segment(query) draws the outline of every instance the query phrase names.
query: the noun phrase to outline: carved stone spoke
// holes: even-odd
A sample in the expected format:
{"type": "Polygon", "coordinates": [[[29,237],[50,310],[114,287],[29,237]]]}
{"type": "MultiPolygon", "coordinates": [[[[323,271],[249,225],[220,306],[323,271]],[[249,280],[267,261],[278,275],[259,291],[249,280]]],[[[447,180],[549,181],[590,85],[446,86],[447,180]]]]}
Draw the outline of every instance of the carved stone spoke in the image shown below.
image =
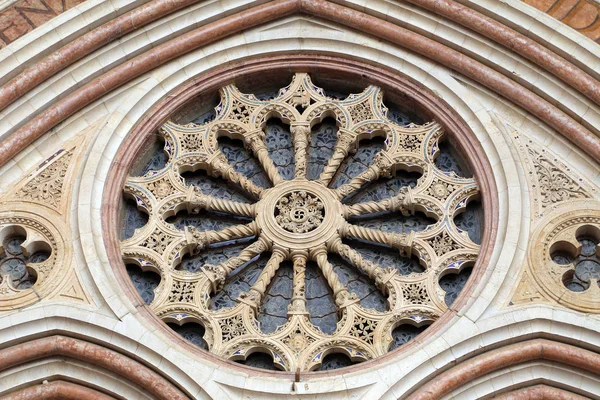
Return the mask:
{"type": "MultiPolygon", "coordinates": [[[[312,83],[308,74],[296,74],[291,84],[267,101],[242,93],[233,85],[221,89],[222,102],[215,109],[216,119],[203,125],[166,123],[161,131],[165,137],[165,152],[169,157],[165,168],[128,179],[123,191],[135,199],[137,207],[149,214],[148,222],[131,238],[121,242],[124,261],[149,258],[142,267],[154,265],[166,282],[159,285],[154,311],[166,321],[194,315],[204,327],[211,352],[237,361],[256,351],[270,351],[274,364],[290,371],[308,371],[317,367],[326,353],[343,347],[354,360],[367,360],[388,352],[393,328],[409,314],[418,323],[437,320],[444,308],[438,282],[442,271],[474,261],[479,248],[455,227],[453,217],[477,191],[475,182],[435,170],[430,150],[441,136],[441,128],[435,123],[400,127],[388,119],[381,89],[371,86],[345,99],[332,99],[312,83]],[[247,149],[255,155],[273,185],[263,189],[248,177],[262,169],[253,165],[230,165],[217,143],[218,134],[243,140],[247,149]],[[385,146],[368,165],[348,164],[351,180],[335,189],[328,187],[349,154],[359,149],[361,139],[384,135],[385,146]],[[277,118],[290,127],[290,138],[283,130],[272,138],[281,160],[294,149],[294,179],[283,179],[269,152],[262,127],[269,118],[277,118]],[[312,153],[311,127],[331,116],[335,117],[338,138],[332,150],[330,127],[312,153]],[[413,265],[395,265],[375,248],[383,246],[399,250],[400,257],[416,256],[426,271],[412,273],[413,265]],[[255,199],[251,204],[233,200],[239,195],[213,178],[218,176],[240,187],[255,199]],[[385,181],[400,169],[423,171],[415,187],[401,176],[385,181]],[[193,177],[187,187],[181,173],[203,169],[209,176],[193,177]],[[312,167],[324,168],[317,180],[308,180],[309,153],[312,167]],[[187,211],[184,230],[177,230],[178,223],[164,218],[179,218],[181,210],[187,211]],[[416,210],[439,220],[433,227],[422,221],[416,210]],[[361,203],[344,204],[344,199],[360,193],[361,203]],[[317,277],[307,267],[309,261],[318,264],[317,277]],[[251,244],[241,245],[240,241],[256,238],[251,244]],[[268,261],[259,255],[271,251],[268,261]],[[286,261],[291,261],[294,270],[290,273],[286,261]],[[198,217],[202,210],[215,212],[198,217]]],[[[365,149],[364,157],[373,157],[372,149],[365,149]]]]}
{"type": "Polygon", "coordinates": [[[333,154],[321,174],[319,180],[323,185],[328,186],[331,180],[338,170],[342,162],[348,155],[352,147],[354,146],[358,136],[352,132],[342,128],[340,128],[338,132],[338,139],[336,145],[335,145],[333,154]]]}
{"type": "Polygon", "coordinates": [[[212,173],[217,176],[220,176],[231,182],[239,185],[246,191],[257,198],[261,198],[264,189],[260,187],[234,169],[228,162],[225,156],[219,152],[216,156],[211,159],[211,163],[212,173]]]}
{"type": "Polygon", "coordinates": [[[351,196],[366,185],[382,177],[390,177],[393,164],[388,154],[384,152],[380,152],[376,157],[372,165],[360,174],[352,179],[349,183],[342,185],[335,190],[340,200],[351,196]]]}
{"type": "Polygon", "coordinates": [[[356,301],[357,299],[355,295],[350,293],[347,289],[341,282],[335,271],[333,271],[333,266],[327,261],[327,248],[323,246],[312,251],[311,256],[317,263],[329,285],[333,292],[334,298],[337,306],[343,307],[356,301]]]}
{"type": "Polygon", "coordinates": [[[186,227],[185,234],[187,243],[193,252],[199,251],[215,243],[225,242],[254,236],[258,233],[258,227],[255,221],[248,224],[232,226],[218,231],[200,231],[193,227],[186,227]]]}
{"type": "Polygon", "coordinates": [[[341,239],[336,239],[330,246],[332,250],[351,262],[355,266],[373,280],[384,293],[386,291],[385,286],[387,282],[396,272],[395,270],[385,269],[380,266],[365,259],[358,252],[347,245],[342,243],[341,239]]]}
{"type": "Polygon", "coordinates": [[[306,282],[306,265],[308,258],[308,254],[303,251],[292,254],[293,264],[293,294],[292,301],[288,308],[288,315],[299,314],[307,314],[306,303],[306,294],[305,290],[306,282]]]}
{"type": "Polygon", "coordinates": [[[213,284],[213,290],[215,290],[222,285],[229,274],[233,271],[247,263],[255,257],[261,254],[269,249],[269,245],[263,238],[259,238],[257,241],[243,249],[239,255],[231,258],[224,262],[216,266],[208,265],[205,266],[202,271],[207,275],[213,284]]]}
{"type": "Polygon", "coordinates": [[[198,187],[191,186],[188,192],[186,203],[188,213],[197,213],[201,210],[214,211],[246,217],[254,217],[256,208],[255,204],[248,204],[214,197],[203,194],[198,187]]]}
{"type": "Polygon", "coordinates": [[[387,212],[394,212],[399,211],[406,216],[411,214],[411,208],[414,204],[411,200],[412,198],[410,194],[410,187],[405,190],[393,197],[379,201],[366,202],[349,205],[344,205],[344,212],[346,218],[357,216],[387,212]]]}
{"type": "Polygon", "coordinates": [[[290,129],[294,146],[295,172],[295,179],[305,179],[307,175],[307,159],[310,136],[310,126],[307,124],[293,124],[290,129]]]}
{"type": "Polygon", "coordinates": [[[412,243],[414,234],[404,234],[385,232],[378,230],[363,227],[347,223],[343,227],[341,231],[342,236],[346,237],[355,238],[374,243],[383,244],[400,250],[401,254],[406,256],[410,256],[412,249],[412,243]]]}
{"type": "Polygon", "coordinates": [[[257,312],[263,298],[264,298],[267,288],[271,282],[282,262],[286,257],[286,251],[279,248],[275,248],[271,257],[254,284],[252,286],[249,291],[240,295],[239,301],[250,305],[253,310],[257,312]]]}
{"type": "Polygon", "coordinates": [[[261,130],[257,130],[250,133],[245,136],[244,140],[246,144],[252,151],[255,155],[269,178],[274,185],[278,184],[282,179],[268,152],[268,150],[264,140],[264,132],[261,130]]]}

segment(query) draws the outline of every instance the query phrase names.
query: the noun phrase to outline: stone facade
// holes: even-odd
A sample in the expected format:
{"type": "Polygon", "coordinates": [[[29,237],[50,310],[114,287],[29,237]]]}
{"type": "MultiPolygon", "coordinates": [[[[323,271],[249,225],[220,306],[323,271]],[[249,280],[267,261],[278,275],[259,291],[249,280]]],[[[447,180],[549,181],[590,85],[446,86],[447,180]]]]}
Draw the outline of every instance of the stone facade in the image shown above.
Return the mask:
{"type": "Polygon", "coordinates": [[[37,28],[0,49],[0,389],[4,398],[251,399],[274,398],[388,399],[487,398],[596,398],[600,390],[599,318],[600,230],[600,53],[586,9],[597,7],[591,2],[532,2],[539,10],[523,2],[411,0],[407,2],[302,0],[260,1],[87,1],[76,6],[62,2],[47,23],[49,12],[34,12],[37,28]],[[259,265],[240,293],[222,308],[210,308],[235,273],[251,263],[259,265]],[[405,274],[381,252],[369,257],[359,251],[364,241],[418,262],[405,274]],[[389,185],[354,202],[344,200],[404,173],[421,175],[394,192],[389,185]],[[445,141],[473,174],[469,178],[446,170],[441,156],[445,141]],[[267,308],[276,280],[289,280],[288,307],[271,312],[267,308]],[[311,310],[313,299],[331,296],[333,322],[318,322],[311,310]],[[470,203],[481,203],[480,240],[474,241],[473,222],[458,222],[470,203]],[[423,229],[389,230],[386,218],[411,218],[421,213],[423,229]],[[179,267],[209,248],[220,262],[199,261],[197,271],[179,267]],[[230,215],[244,222],[207,228],[210,213],[230,215]],[[346,260],[355,277],[344,282],[333,256],[346,260]],[[313,143],[313,137],[327,130],[335,133],[327,146],[313,143]],[[249,358],[264,353],[276,371],[266,370],[249,358]],[[324,358],[339,353],[349,358],[351,366],[337,359],[324,369],[324,358]],[[331,152],[318,165],[311,151],[320,146],[331,152]],[[359,221],[362,215],[389,213],[369,225],[359,221]],[[238,197],[210,185],[217,181],[244,194],[238,197]],[[271,144],[270,135],[288,130],[290,138],[271,144]],[[157,142],[159,156],[140,174],[157,142]],[[444,283],[449,276],[460,277],[462,290],[444,283]],[[183,213],[197,225],[176,228],[183,213]],[[141,219],[126,238],[122,224],[141,219]],[[196,187],[186,173],[204,173],[196,187]],[[310,287],[322,276],[323,295],[310,287]],[[266,123],[275,118],[283,126],[273,131],[266,123]],[[141,216],[125,213],[130,200],[141,216]],[[290,154],[289,162],[280,162],[275,153],[290,154]],[[380,296],[381,310],[367,296],[380,296]],[[202,327],[202,333],[188,329],[192,323],[202,327]]]}

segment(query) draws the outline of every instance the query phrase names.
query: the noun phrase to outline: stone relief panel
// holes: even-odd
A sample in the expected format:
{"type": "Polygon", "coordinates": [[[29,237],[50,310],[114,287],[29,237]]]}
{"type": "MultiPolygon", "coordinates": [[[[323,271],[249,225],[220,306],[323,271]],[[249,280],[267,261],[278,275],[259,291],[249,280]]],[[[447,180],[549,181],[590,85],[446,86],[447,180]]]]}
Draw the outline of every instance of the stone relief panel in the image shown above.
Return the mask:
{"type": "Polygon", "coordinates": [[[600,270],[600,264],[596,257],[596,246],[600,239],[596,214],[599,209],[598,196],[598,189],[573,167],[568,165],[556,154],[538,143],[523,132],[520,132],[508,124],[504,125],[521,159],[529,189],[532,221],[526,262],[508,306],[536,303],[560,304],[583,312],[600,312],[600,304],[596,302],[598,288],[597,275],[600,270]]]}
{"type": "Polygon", "coordinates": [[[21,308],[40,301],[65,301],[90,304],[89,299],[72,264],[72,249],[70,245],[68,223],[68,202],[74,174],[75,147],[68,150],[60,149],[38,166],[4,195],[0,209],[0,312],[21,308]]]}
{"type": "Polygon", "coordinates": [[[123,188],[138,226],[126,229],[121,245],[123,259],[143,299],[161,319],[216,354],[251,366],[258,353],[270,358],[270,367],[290,371],[323,369],[373,359],[408,341],[447,310],[462,285],[442,281],[470,270],[479,253],[479,245],[471,239],[473,221],[454,222],[480,196],[475,179],[458,175],[458,162],[450,157],[436,164],[446,134],[436,122],[398,124],[388,114],[381,89],[371,86],[359,94],[330,97],[305,74],[296,74],[291,84],[265,99],[242,93],[233,85],[222,88],[216,112],[201,123],[177,124],[168,120],[160,130],[164,138],[164,160],[152,160],[141,176],[129,176],[123,188]],[[275,118],[290,128],[278,127],[274,140],[267,125],[275,118]],[[388,251],[404,259],[405,263],[389,262],[388,251]],[[284,129],[289,129],[290,141],[276,139],[284,129]],[[184,175],[201,170],[203,174],[189,181],[184,175]],[[364,246],[375,246],[382,251],[364,252],[364,246]],[[388,220],[369,225],[365,222],[383,217],[388,220]],[[402,220],[401,225],[387,225],[396,218],[402,220]],[[184,328],[196,325],[195,335],[184,328]],[[154,274],[154,278],[142,279],[143,274],[154,274]]]}

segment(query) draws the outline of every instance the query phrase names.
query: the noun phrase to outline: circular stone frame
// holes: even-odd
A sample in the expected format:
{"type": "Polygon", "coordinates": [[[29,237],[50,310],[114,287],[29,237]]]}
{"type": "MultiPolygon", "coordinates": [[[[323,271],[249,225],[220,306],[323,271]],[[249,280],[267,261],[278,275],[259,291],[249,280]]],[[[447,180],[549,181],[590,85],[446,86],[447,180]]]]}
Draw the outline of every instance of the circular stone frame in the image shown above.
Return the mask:
{"type": "Polygon", "coordinates": [[[308,245],[315,246],[326,243],[336,232],[344,222],[342,206],[338,199],[334,196],[333,191],[318,183],[309,181],[288,181],[265,191],[264,198],[260,200],[261,207],[256,207],[259,211],[255,220],[261,228],[261,233],[271,240],[279,245],[292,250],[306,250],[308,245]],[[308,234],[291,232],[280,225],[274,217],[274,211],[280,200],[287,194],[304,191],[322,201],[327,205],[322,222],[308,234]]]}
{"type": "Polygon", "coordinates": [[[590,199],[573,200],[552,210],[540,221],[537,229],[533,232],[528,251],[528,261],[535,282],[544,294],[558,303],[575,310],[587,313],[597,314],[600,304],[597,294],[600,289],[590,290],[591,288],[583,292],[573,292],[564,285],[562,280],[564,273],[573,266],[569,265],[559,265],[554,263],[551,257],[553,245],[560,242],[569,243],[574,249],[579,246],[576,239],[578,230],[587,225],[600,226],[600,202],[590,199]]]}
{"type": "MultiPolygon", "coordinates": [[[[141,149],[151,135],[175,112],[191,100],[203,93],[215,91],[238,78],[268,73],[291,72],[305,72],[317,75],[323,73],[365,81],[378,86],[385,90],[406,95],[429,113],[455,141],[455,145],[462,154],[468,155],[467,160],[480,189],[484,216],[484,232],[479,255],[469,280],[449,310],[419,336],[419,340],[412,341],[401,348],[408,349],[438,332],[466,303],[489,262],[494,248],[499,216],[498,194],[491,166],[482,147],[472,131],[450,106],[422,85],[396,71],[347,58],[321,55],[283,54],[274,56],[256,58],[233,64],[217,67],[187,81],[151,107],[142,119],[137,122],[121,145],[109,171],[102,201],[102,219],[103,237],[111,267],[133,305],[150,324],[164,332],[172,341],[183,345],[187,352],[231,368],[267,376],[294,377],[294,373],[261,370],[241,365],[196,347],[182,338],[163,323],[141,299],[130,280],[121,257],[118,231],[119,223],[118,218],[123,186],[128,172],[136,159],[137,152],[130,149],[141,149]]],[[[310,372],[312,374],[336,374],[349,372],[388,361],[398,353],[399,348],[375,359],[337,371],[310,372]]]]}

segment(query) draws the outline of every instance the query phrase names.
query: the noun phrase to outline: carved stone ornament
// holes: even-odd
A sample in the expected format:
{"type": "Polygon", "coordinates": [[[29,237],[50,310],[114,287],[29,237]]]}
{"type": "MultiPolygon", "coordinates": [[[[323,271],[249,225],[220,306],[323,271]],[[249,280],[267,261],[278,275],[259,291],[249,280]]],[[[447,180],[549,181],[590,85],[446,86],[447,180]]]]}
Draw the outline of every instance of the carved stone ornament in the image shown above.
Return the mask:
{"type": "Polygon", "coordinates": [[[149,222],[121,244],[123,260],[160,273],[161,279],[150,307],[163,320],[176,323],[195,322],[204,326],[209,352],[234,360],[244,360],[251,352],[262,351],[271,355],[277,368],[289,371],[310,371],[319,367],[324,357],[332,351],[342,352],[355,361],[373,359],[389,351],[394,327],[404,323],[418,325],[435,321],[447,308],[438,280],[448,272],[456,272],[473,263],[479,253],[479,246],[454,224],[454,219],[479,192],[475,180],[440,171],[434,164],[443,130],[436,122],[403,127],[388,119],[382,91],[373,85],[340,101],[327,97],[322,89],[315,86],[308,75],[300,73],[271,100],[261,100],[230,85],[221,89],[221,102],[216,108],[216,119],[202,125],[181,125],[168,121],[161,128],[168,160],[165,168],[139,177],[128,176],[124,189],[126,195],[135,200],[138,208],[149,215],[149,222]],[[340,319],[334,334],[326,334],[310,322],[305,295],[306,263],[316,262],[332,292],[340,319]],[[282,263],[287,260],[293,262],[293,297],[288,310],[288,321],[271,333],[263,333],[257,318],[268,288],[282,263]],[[340,255],[371,280],[387,298],[387,311],[381,312],[362,307],[355,293],[343,284],[327,257],[333,253],[340,255]],[[239,296],[236,306],[215,310],[209,307],[210,298],[220,291],[228,276],[264,252],[270,252],[270,258],[248,291],[239,296]],[[318,179],[307,179],[307,158],[312,126],[333,115],[338,126],[338,140],[331,157],[318,179]],[[264,131],[267,120],[275,117],[289,125],[293,142],[295,170],[292,180],[283,179],[267,151],[264,131]],[[363,215],[394,212],[409,216],[418,211],[438,221],[423,231],[403,234],[372,229],[349,222],[349,218],[363,215]],[[418,258],[425,272],[402,275],[393,267],[374,264],[341,240],[351,238],[396,249],[402,256],[418,258]],[[414,188],[405,187],[398,195],[378,201],[346,204],[345,199],[376,180],[393,176],[399,170],[422,172],[422,176],[414,188]],[[233,168],[219,148],[217,138],[221,136],[241,140],[262,166],[273,186],[262,187],[233,168]],[[200,169],[235,184],[257,201],[250,204],[208,196],[193,185],[187,186],[180,176],[181,172],[200,169]],[[385,145],[369,167],[349,181],[335,188],[331,187],[332,180],[345,158],[359,147],[359,141],[376,136],[384,137],[385,145]],[[164,220],[180,210],[192,213],[211,211],[249,218],[253,221],[217,230],[201,230],[192,225],[181,231],[164,220]],[[196,273],[176,269],[185,255],[201,253],[213,245],[248,238],[252,241],[239,254],[217,265],[205,265],[196,273]]]}
{"type": "Polygon", "coordinates": [[[530,241],[530,246],[528,252],[529,275],[532,276],[534,288],[528,290],[533,293],[539,291],[547,299],[573,309],[590,313],[600,313],[600,288],[598,284],[600,277],[600,250],[598,246],[600,239],[600,203],[593,200],[573,200],[556,209],[541,220],[530,241]]]}
{"type": "Polygon", "coordinates": [[[72,151],[66,151],[62,150],[44,162],[32,175],[30,179],[19,191],[15,196],[21,200],[26,200],[39,203],[55,209],[60,209],[63,195],[63,186],[65,177],[73,155],[72,151]]]}
{"type": "Polygon", "coordinates": [[[39,215],[24,211],[18,211],[12,210],[0,210],[0,311],[6,311],[27,306],[36,302],[54,292],[65,279],[70,263],[65,258],[65,248],[63,239],[60,233],[66,229],[57,227],[54,223],[39,215]]]}

